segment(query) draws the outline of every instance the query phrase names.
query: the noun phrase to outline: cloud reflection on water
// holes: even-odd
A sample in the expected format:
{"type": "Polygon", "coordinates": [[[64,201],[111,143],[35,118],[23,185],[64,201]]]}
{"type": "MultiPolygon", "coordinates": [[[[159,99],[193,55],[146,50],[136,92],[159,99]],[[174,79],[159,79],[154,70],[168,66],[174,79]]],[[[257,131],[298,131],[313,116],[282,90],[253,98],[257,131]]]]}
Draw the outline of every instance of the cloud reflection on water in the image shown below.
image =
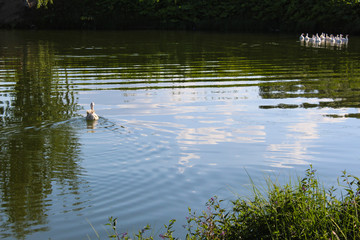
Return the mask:
{"type": "Polygon", "coordinates": [[[272,143],[268,144],[265,154],[265,158],[270,160],[270,166],[278,168],[292,168],[293,165],[308,165],[311,161],[316,159],[316,155],[320,153],[316,151],[317,146],[317,140],[321,138],[321,134],[319,129],[321,124],[332,122],[341,122],[345,119],[336,118],[338,119],[323,117],[321,113],[322,112],[324,116],[328,110],[327,109],[319,110],[312,110],[312,109],[305,112],[301,119],[301,122],[291,123],[283,127],[284,131],[283,135],[277,143],[272,143]]]}

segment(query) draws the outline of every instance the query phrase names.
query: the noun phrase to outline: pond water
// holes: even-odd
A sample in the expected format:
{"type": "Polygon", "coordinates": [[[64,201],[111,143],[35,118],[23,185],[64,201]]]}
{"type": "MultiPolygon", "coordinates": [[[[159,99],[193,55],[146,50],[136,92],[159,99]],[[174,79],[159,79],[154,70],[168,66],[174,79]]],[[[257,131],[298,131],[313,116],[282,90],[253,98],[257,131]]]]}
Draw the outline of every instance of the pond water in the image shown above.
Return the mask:
{"type": "Polygon", "coordinates": [[[102,237],[107,236],[104,225],[110,215],[118,218],[119,232],[132,232],[150,223],[155,236],[162,232],[162,225],[176,217],[175,235],[183,237],[185,232],[182,227],[189,208],[204,210],[207,199],[217,194],[221,199],[234,199],[237,195],[250,197],[249,175],[255,183],[263,184],[266,176],[275,177],[282,183],[292,177],[302,176],[311,163],[317,171],[321,182],[333,186],[343,170],[359,176],[360,150],[358,142],[360,134],[360,37],[351,37],[347,45],[312,45],[300,43],[295,35],[270,35],[256,34],[139,31],[115,32],[0,31],[0,239],[97,239],[88,220],[102,237]],[[87,123],[84,117],[92,100],[100,120],[87,123]]]}

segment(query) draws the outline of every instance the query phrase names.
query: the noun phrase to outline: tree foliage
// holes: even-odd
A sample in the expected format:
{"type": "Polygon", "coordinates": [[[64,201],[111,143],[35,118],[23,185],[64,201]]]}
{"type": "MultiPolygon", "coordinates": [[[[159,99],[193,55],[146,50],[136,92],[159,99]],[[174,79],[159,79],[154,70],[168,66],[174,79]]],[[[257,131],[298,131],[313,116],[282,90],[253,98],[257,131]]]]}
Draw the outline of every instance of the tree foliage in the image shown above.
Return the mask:
{"type": "Polygon", "coordinates": [[[99,0],[95,1],[87,0],[54,0],[38,0],[38,7],[47,6],[36,9],[29,9],[28,22],[40,28],[67,28],[108,29],[155,29],[184,29],[191,30],[195,29],[206,30],[240,30],[263,31],[292,31],[311,32],[318,31],[360,33],[360,5],[359,0],[281,0],[277,1],[265,0],[149,0],[99,0]]]}
{"type": "Polygon", "coordinates": [[[52,4],[53,4],[53,0],[38,0],[37,3],[37,7],[40,8],[41,6],[45,6],[46,7],[49,3],[52,4]]]}

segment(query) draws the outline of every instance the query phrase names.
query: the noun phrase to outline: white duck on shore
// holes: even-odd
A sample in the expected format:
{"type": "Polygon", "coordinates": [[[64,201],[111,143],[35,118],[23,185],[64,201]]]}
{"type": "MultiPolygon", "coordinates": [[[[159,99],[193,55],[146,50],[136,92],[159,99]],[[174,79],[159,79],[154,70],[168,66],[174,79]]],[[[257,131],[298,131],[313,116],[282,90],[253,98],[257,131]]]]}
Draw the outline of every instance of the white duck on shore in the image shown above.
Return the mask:
{"type": "Polygon", "coordinates": [[[93,102],[91,102],[90,107],[92,109],[88,110],[87,109],[87,113],[86,120],[95,121],[93,120],[98,120],[99,118],[97,114],[95,112],[94,107],[95,103],[93,102]]]}

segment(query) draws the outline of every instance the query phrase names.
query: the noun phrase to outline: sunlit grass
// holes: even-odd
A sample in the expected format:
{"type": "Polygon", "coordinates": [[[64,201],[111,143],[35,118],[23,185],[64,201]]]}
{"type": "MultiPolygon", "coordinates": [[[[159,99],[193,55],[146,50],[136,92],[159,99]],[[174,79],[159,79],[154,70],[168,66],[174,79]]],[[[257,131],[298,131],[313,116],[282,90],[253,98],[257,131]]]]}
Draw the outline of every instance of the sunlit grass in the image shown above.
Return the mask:
{"type": "MultiPolygon", "coordinates": [[[[332,187],[328,189],[319,184],[315,170],[311,166],[307,170],[304,178],[297,180],[294,184],[290,182],[283,186],[268,179],[266,188],[263,192],[253,184],[253,197],[249,199],[239,198],[230,202],[231,208],[224,208],[221,201],[216,197],[211,198],[206,205],[206,209],[200,213],[193,212],[190,208],[186,226],[187,232],[186,239],[328,239],[360,239],[360,222],[358,209],[360,201],[360,178],[347,174],[345,170],[338,180],[339,189],[332,187]]],[[[165,225],[165,232],[156,236],[145,236],[145,232],[151,228],[147,226],[132,236],[127,233],[118,233],[116,219],[110,218],[108,224],[111,228],[111,234],[108,234],[109,239],[179,239],[172,229],[176,220],[171,220],[169,225],[165,225]]]]}

